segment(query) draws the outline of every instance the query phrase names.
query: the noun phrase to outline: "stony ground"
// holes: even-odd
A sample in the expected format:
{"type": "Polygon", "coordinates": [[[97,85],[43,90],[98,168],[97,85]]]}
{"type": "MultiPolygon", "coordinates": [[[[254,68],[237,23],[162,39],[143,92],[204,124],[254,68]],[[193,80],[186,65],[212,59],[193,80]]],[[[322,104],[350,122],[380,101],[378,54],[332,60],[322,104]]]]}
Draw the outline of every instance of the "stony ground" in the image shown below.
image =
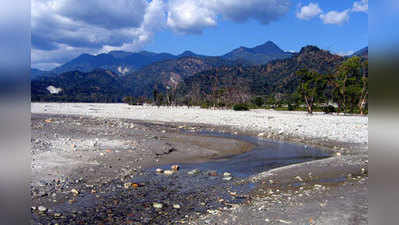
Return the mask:
{"type": "Polygon", "coordinates": [[[248,112],[237,112],[230,110],[215,110],[201,109],[197,107],[188,108],[186,107],[165,107],[143,106],[130,106],[126,104],[97,104],[75,103],[32,103],[32,113],[54,113],[69,114],[115,118],[125,118],[141,120],[172,122],[197,123],[220,126],[232,126],[244,130],[257,131],[266,135],[270,134],[287,135],[295,137],[316,138],[351,143],[368,143],[368,117],[358,116],[345,116],[327,115],[320,113],[316,113],[311,116],[304,112],[292,112],[268,110],[252,110],[248,112]]]}
{"type": "Polygon", "coordinates": [[[176,108],[134,107],[119,104],[75,104],[33,103],[32,108],[32,117],[32,223],[69,224],[237,224],[368,224],[368,174],[367,117],[314,115],[308,116],[302,113],[280,112],[261,110],[246,112],[176,108]],[[253,175],[244,179],[224,175],[222,171],[195,170],[183,168],[168,175],[144,168],[159,167],[165,170],[171,170],[170,165],[188,162],[198,163],[248,151],[252,148],[253,144],[235,139],[198,136],[199,130],[218,131],[235,135],[248,135],[253,137],[304,143],[304,149],[314,146],[329,150],[333,157],[277,168],[253,175]],[[250,192],[241,192],[236,185],[250,186],[250,192]],[[152,123],[135,120],[146,120],[152,123]]]}

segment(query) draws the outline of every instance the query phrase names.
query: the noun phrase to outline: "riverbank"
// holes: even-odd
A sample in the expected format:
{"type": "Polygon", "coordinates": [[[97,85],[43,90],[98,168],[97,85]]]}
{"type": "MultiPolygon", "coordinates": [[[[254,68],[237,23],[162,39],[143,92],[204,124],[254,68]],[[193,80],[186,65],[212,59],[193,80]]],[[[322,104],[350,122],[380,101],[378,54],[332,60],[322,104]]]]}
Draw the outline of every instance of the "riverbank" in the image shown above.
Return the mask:
{"type": "MultiPolygon", "coordinates": [[[[63,104],[39,105],[32,103],[32,113],[42,109],[45,113],[40,115],[34,114],[32,121],[32,152],[34,156],[33,171],[42,171],[33,176],[36,181],[47,177],[46,185],[40,182],[32,189],[34,206],[45,206],[48,210],[42,214],[37,207],[33,211],[34,221],[48,222],[53,220],[64,223],[74,221],[132,224],[178,223],[197,224],[286,224],[367,224],[367,178],[368,150],[366,142],[347,142],[333,138],[326,138],[322,135],[308,136],[297,130],[293,133],[275,132],[272,128],[264,130],[244,129],[239,125],[226,122],[226,118],[220,123],[209,124],[196,122],[209,120],[208,116],[215,115],[210,109],[204,115],[199,113],[203,109],[192,109],[198,117],[196,121],[180,122],[194,116],[188,112],[183,118],[174,118],[164,111],[174,111],[170,109],[162,109],[152,115],[164,115],[163,120],[155,117],[146,122],[124,118],[141,119],[150,115],[143,116],[138,112],[147,113],[134,107],[131,114],[121,114],[108,112],[108,106],[86,104],[71,105],[67,107],[88,109],[80,111],[66,111],[66,115],[62,115],[63,104]],[[215,176],[208,175],[213,171],[201,170],[195,177],[187,175],[189,166],[184,165],[181,171],[169,177],[158,174],[154,171],[142,170],[155,165],[167,165],[163,169],[169,169],[170,163],[194,163],[212,161],[218,158],[244,153],[253,148],[251,143],[233,138],[243,135],[260,140],[284,141],[307,144],[299,148],[303,152],[314,152],[310,146],[321,147],[334,156],[327,159],[306,162],[272,169],[266,169],[255,173],[246,179],[238,179],[234,173],[231,181],[224,181],[223,170],[215,176]],[[250,193],[241,193],[235,185],[248,185],[252,187],[250,193]],[[138,187],[125,189],[125,183],[137,182],[138,187]],[[221,134],[219,138],[211,137],[207,133],[215,131],[221,134]],[[162,209],[154,209],[153,202],[164,204],[162,209]],[[145,176],[144,180],[133,180],[145,176]],[[177,203],[181,208],[173,208],[177,203]],[[55,176],[57,172],[63,176],[55,176]],[[74,194],[73,188],[79,193],[74,194]],[[48,153],[50,149],[56,151],[48,153]]],[[[298,124],[313,128],[317,127],[307,122],[327,117],[323,123],[331,123],[334,116],[317,115],[309,116],[298,113],[280,112],[264,112],[263,118],[273,115],[279,120],[283,120],[284,116],[298,119],[298,124]]],[[[367,126],[360,127],[360,122],[367,121],[367,117],[347,117],[351,119],[338,117],[338,127],[343,120],[351,123],[344,126],[353,129],[355,134],[349,138],[359,137],[367,126]]],[[[259,112],[227,112],[228,118],[235,114],[255,119],[259,112]]],[[[115,110],[119,110],[125,106],[117,104],[115,110]]],[[[291,130],[295,130],[293,125],[288,125],[291,130]]],[[[174,109],[180,112],[187,109],[174,109]]]]}
{"type": "Polygon", "coordinates": [[[322,113],[316,113],[313,115],[309,115],[305,112],[294,112],[267,110],[253,110],[246,112],[239,112],[231,110],[219,110],[201,109],[197,107],[167,107],[145,106],[130,106],[126,104],[56,103],[32,103],[32,113],[47,113],[89,116],[94,116],[108,118],[120,118],[168,122],[203,124],[218,126],[230,126],[245,131],[256,131],[260,136],[269,137],[275,135],[283,135],[308,139],[321,139],[325,141],[332,141],[361,144],[368,144],[368,117],[364,116],[348,116],[326,115],[322,113]]]}

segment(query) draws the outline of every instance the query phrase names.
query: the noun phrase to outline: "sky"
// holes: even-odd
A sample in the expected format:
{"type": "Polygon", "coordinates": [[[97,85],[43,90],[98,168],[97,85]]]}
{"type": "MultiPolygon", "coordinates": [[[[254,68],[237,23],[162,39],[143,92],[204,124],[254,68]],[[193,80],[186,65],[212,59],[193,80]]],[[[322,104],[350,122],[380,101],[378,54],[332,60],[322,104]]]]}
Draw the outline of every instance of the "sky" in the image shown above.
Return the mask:
{"type": "Polygon", "coordinates": [[[144,0],[31,0],[31,67],[48,70],[60,65],[83,53],[97,54],[114,50],[121,50],[134,52],[143,50],[179,54],[186,50],[205,55],[222,55],[240,46],[251,47],[262,44],[269,40],[273,41],[282,49],[288,51],[298,51],[306,45],[314,45],[340,55],[348,55],[368,45],[368,0],[317,0],[311,1],[303,0],[144,0]]]}

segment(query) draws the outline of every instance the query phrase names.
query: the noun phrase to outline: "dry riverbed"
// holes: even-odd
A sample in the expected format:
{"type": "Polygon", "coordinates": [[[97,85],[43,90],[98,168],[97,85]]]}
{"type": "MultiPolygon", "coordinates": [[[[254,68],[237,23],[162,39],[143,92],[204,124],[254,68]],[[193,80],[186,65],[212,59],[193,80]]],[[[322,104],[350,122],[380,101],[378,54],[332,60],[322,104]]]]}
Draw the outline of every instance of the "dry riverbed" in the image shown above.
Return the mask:
{"type": "Polygon", "coordinates": [[[368,150],[367,143],[367,117],[348,117],[336,116],[335,128],[343,126],[353,131],[347,139],[340,140],[338,135],[331,137],[307,135],[297,128],[299,124],[316,127],[333,121],[334,116],[318,115],[311,117],[298,113],[259,111],[239,115],[257,121],[256,117],[268,118],[269,122],[276,119],[288,127],[283,117],[293,117],[298,121],[284,132],[278,131],[277,123],[270,122],[270,127],[263,130],[245,128],[237,121],[225,120],[236,112],[227,111],[221,122],[207,123],[207,116],[216,116],[222,113],[208,110],[189,121],[192,116],[190,110],[196,111],[200,109],[184,109],[185,115],[177,114],[173,118],[167,113],[174,113],[173,109],[150,109],[152,114],[142,109],[113,103],[115,110],[127,107],[121,114],[110,111],[107,104],[80,104],[32,103],[32,116],[32,223],[144,224],[353,224],[367,224],[367,179],[368,150]],[[324,117],[323,121],[312,125],[306,124],[324,117]],[[175,164],[181,166],[176,172],[170,167],[175,164]],[[155,168],[160,168],[165,171],[159,174],[155,168]],[[265,148],[270,158],[264,156],[265,148]],[[80,110],[65,110],[76,107],[80,110]]]}

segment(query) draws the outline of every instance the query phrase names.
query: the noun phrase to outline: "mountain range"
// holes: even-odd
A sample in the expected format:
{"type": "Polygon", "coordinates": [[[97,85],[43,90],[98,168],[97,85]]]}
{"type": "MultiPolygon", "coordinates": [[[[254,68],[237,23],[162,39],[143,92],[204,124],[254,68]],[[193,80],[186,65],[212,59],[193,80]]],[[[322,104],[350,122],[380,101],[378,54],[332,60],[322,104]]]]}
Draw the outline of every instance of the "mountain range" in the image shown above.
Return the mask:
{"type": "MultiPolygon", "coordinates": [[[[110,51],[112,52],[95,55],[83,54],[60,66],[50,71],[41,71],[37,69],[32,69],[32,78],[36,78],[41,75],[46,76],[63,73],[71,71],[89,72],[99,68],[111,71],[122,76],[139,70],[144,67],[158,62],[186,57],[209,58],[207,57],[216,58],[213,56],[200,55],[190,51],[186,51],[179,55],[175,55],[167,53],[156,53],[145,51],[135,53],[122,51],[110,51]]],[[[219,57],[219,58],[227,61],[240,62],[241,64],[256,65],[264,64],[272,60],[290,57],[292,54],[282,50],[274,43],[268,40],[266,43],[252,48],[242,47],[233,50],[219,57]]]]}
{"type": "MultiPolygon", "coordinates": [[[[96,56],[84,55],[77,58],[66,64],[61,68],[66,68],[75,62],[81,65],[88,65],[76,59],[84,59],[88,62],[94,62],[89,66],[95,69],[84,71],[74,70],[58,74],[54,71],[60,70],[60,66],[53,71],[40,71],[32,68],[31,96],[33,101],[110,102],[120,102],[124,96],[152,96],[154,88],[163,93],[168,89],[177,89],[181,96],[188,95],[194,86],[199,87],[203,93],[208,93],[214,85],[221,87],[238,85],[235,88],[243,88],[235,81],[245,82],[254,95],[268,95],[272,93],[292,93],[298,85],[296,71],[301,68],[308,68],[323,74],[333,72],[345,58],[321,49],[315,46],[306,46],[297,53],[286,54],[271,42],[266,42],[265,44],[251,49],[245,48],[241,50],[237,49],[223,56],[204,56],[187,51],[177,56],[165,53],[160,54],[148,52],[132,53],[120,51],[114,51],[96,56]],[[123,74],[110,68],[118,64],[107,64],[95,62],[98,57],[105,59],[109,58],[127,62],[131,59],[135,58],[136,69],[123,74]],[[266,59],[267,63],[259,64],[248,60],[248,52],[254,55],[264,52],[268,52],[270,57],[266,59]],[[62,89],[60,93],[50,93],[49,86],[62,89]],[[241,59],[239,52],[246,52],[241,59]],[[96,68],[92,65],[100,65],[96,68]]],[[[367,47],[355,53],[364,59],[368,59],[368,49],[367,47]]]]}

